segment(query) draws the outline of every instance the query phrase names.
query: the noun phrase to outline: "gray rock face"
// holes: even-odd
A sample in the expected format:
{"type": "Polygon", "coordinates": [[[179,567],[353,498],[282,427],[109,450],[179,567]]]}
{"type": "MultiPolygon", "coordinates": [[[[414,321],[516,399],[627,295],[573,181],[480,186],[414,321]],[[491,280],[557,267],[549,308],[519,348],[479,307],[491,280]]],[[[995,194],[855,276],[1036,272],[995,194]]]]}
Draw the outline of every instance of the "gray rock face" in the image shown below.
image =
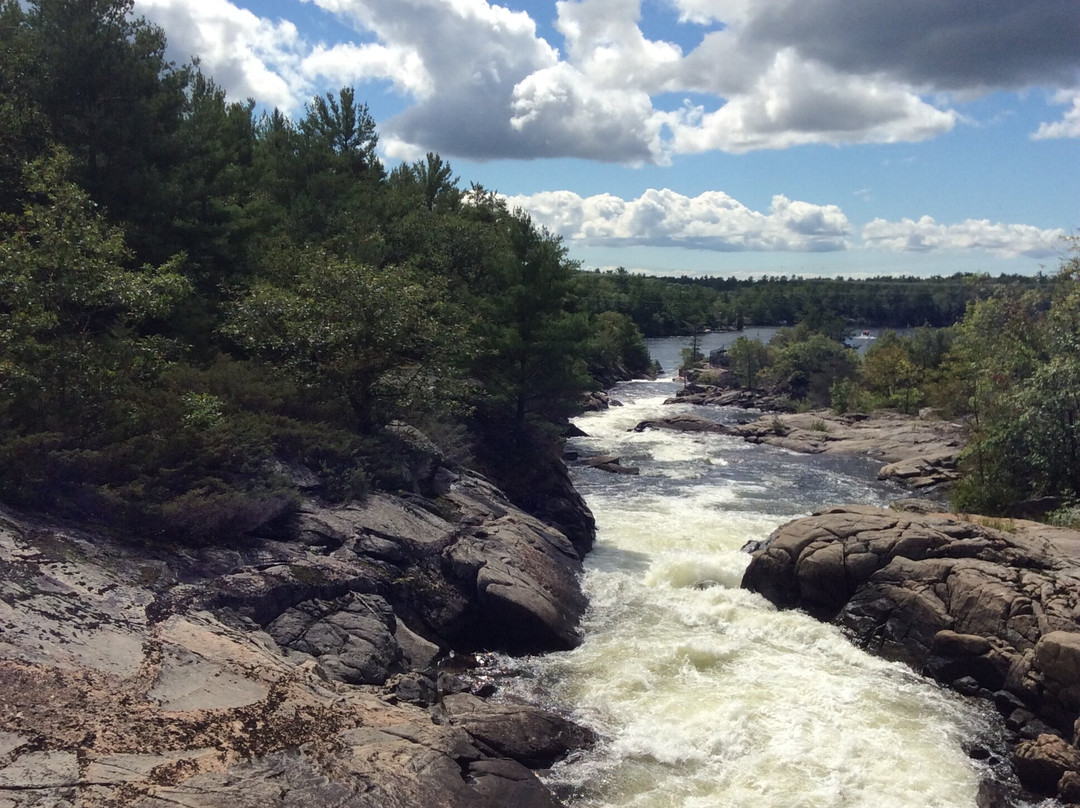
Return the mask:
{"type": "Polygon", "coordinates": [[[784,413],[764,417],[752,423],[736,427],[736,432],[750,442],[768,444],[803,453],[834,453],[867,455],[886,462],[878,473],[879,479],[893,479],[911,488],[926,489],[957,480],[956,461],[963,443],[962,425],[938,420],[926,420],[910,416],[888,413],[838,416],[826,409],[804,413],[784,413]]]}
{"type": "Polygon", "coordinates": [[[532,768],[547,768],[573,750],[592,745],[597,740],[593,733],[554,713],[530,706],[494,704],[466,693],[459,693],[444,697],[443,707],[452,725],[462,728],[476,741],[500,755],[532,768]]]}
{"type": "Polygon", "coordinates": [[[768,412],[786,412],[794,409],[789,399],[764,390],[738,389],[729,389],[722,386],[687,384],[682,390],[664,403],[669,404],[677,403],[710,406],[721,406],[760,410],[768,412]]]}
{"type": "Polygon", "coordinates": [[[722,434],[735,434],[735,429],[699,416],[683,414],[639,422],[632,430],[636,432],[642,432],[648,429],[662,429],[685,432],[704,432],[722,434]]]}
{"type": "Polygon", "coordinates": [[[1080,751],[1055,735],[1044,734],[1031,741],[1025,741],[1017,746],[1011,757],[1015,769],[1022,783],[1034,792],[1053,795],[1059,793],[1059,784],[1067,772],[1074,776],[1080,768],[1080,751]]]}
{"type": "MultiPolygon", "coordinates": [[[[246,541],[242,546],[175,550],[121,546],[106,538],[0,511],[0,804],[16,806],[308,806],[491,808],[510,804],[552,808],[559,804],[521,760],[548,763],[568,746],[491,743],[446,720],[435,684],[437,655],[452,648],[571,648],[585,603],[577,581],[581,558],[566,536],[516,508],[482,478],[460,473],[439,498],[374,496],[362,504],[327,509],[309,501],[291,527],[293,540],[246,541]]],[[[503,718],[530,739],[540,725],[523,708],[521,719],[503,718]]],[[[474,727],[497,725],[500,719],[461,719],[474,727]]]]}
{"type": "Polygon", "coordinates": [[[400,671],[403,653],[395,637],[396,619],[390,606],[380,596],[352,593],[336,601],[307,601],[285,611],[266,627],[266,631],[281,647],[291,649],[313,657],[332,678],[353,684],[383,684],[391,673],[400,671]]]}
{"type": "Polygon", "coordinates": [[[605,455],[582,458],[577,464],[616,474],[637,475],[640,473],[640,469],[632,466],[623,466],[621,457],[605,455]]]}
{"type": "MultiPolygon", "coordinates": [[[[851,505],[828,510],[783,526],[754,552],[742,584],[783,608],[799,608],[845,626],[857,641],[880,654],[904,661],[963,691],[991,697],[1021,736],[1034,737],[1045,730],[1071,737],[1080,708],[1080,533],[1029,522],[995,520],[993,527],[945,514],[919,515],[851,505]]],[[[1043,789],[1046,777],[1026,773],[1017,769],[1029,787],[1043,789]]],[[[1046,757],[1029,745],[1019,759],[1046,757]]]]}

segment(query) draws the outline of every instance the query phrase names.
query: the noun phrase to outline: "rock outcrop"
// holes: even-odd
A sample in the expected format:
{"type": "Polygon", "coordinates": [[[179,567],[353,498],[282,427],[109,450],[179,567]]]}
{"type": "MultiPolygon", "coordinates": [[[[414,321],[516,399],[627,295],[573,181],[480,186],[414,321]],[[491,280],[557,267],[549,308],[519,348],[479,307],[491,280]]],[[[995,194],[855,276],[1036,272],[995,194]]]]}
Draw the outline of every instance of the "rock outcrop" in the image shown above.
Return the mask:
{"type": "Polygon", "coordinates": [[[366,503],[330,508],[308,501],[289,528],[290,540],[253,539],[231,547],[172,549],[136,546],[9,512],[0,512],[0,806],[275,806],[300,805],[461,807],[517,805],[551,808],[559,804],[529,768],[545,766],[591,737],[564,719],[524,705],[490,705],[465,694],[448,698],[438,659],[450,649],[548,650],[573,647],[585,601],[577,583],[580,556],[565,535],[514,507],[480,477],[462,473],[435,499],[374,494],[366,503]]]}
{"type": "Polygon", "coordinates": [[[1080,532],[1030,522],[968,519],[946,514],[913,514],[860,506],[829,509],[783,526],[756,548],[742,584],[783,608],[798,608],[847,628],[857,643],[890,658],[902,660],[966,694],[992,699],[1015,736],[1014,764],[1023,784],[1037,793],[1056,793],[1067,771],[1070,783],[1080,771],[1080,751],[1076,747],[1080,700],[1080,532]]]}
{"type": "Polygon", "coordinates": [[[956,462],[963,443],[963,427],[957,423],[884,412],[872,415],[854,414],[839,416],[826,409],[802,413],[778,414],[736,427],[737,433],[750,442],[767,444],[802,453],[833,453],[866,455],[886,462],[877,475],[882,479],[894,479],[910,487],[924,489],[957,479],[956,462]]]}
{"type": "Polygon", "coordinates": [[[691,414],[681,414],[642,421],[635,426],[632,430],[639,433],[649,429],[658,429],[685,432],[704,432],[720,434],[736,434],[732,427],[691,414]]]}
{"type": "MultiPolygon", "coordinates": [[[[879,479],[891,479],[911,488],[925,490],[950,484],[958,478],[957,462],[963,443],[963,429],[960,424],[891,413],[837,415],[826,409],[801,413],[775,412],[752,421],[729,426],[692,414],[686,413],[642,421],[633,428],[639,432],[649,429],[663,429],[688,432],[707,432],[736,436],[752,443],[769,445],[795,452],[812,454],[825,453],[863,455],[881,460],[885,463],[878,472],[879,479]]],[[[666,403],[688,403],[743,407],[760,407],[760,403],[742,402],[729,394],[749,391],[703,391],[687,384],[688,393],[666,403]]]]}
{"type": "Polygon", "coordinates": [[[699,384],[691,382],[678,391],[674,397],[668,399],[664,404],[689,404],[707,406],[721,406],[763,410],[767,412],[790,412],[795,408],[789,398],[762,389],[732,388],[721,386],[699,384]]]}

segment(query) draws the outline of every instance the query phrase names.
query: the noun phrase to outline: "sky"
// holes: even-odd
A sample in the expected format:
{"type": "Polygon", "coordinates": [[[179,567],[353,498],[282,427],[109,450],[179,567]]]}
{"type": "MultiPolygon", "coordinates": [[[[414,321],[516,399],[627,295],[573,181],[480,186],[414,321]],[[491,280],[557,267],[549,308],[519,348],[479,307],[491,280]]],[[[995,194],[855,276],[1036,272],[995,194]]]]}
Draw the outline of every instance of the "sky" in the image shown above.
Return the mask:
{"type": "Polygon", "coordinates": [[[800,276],[948,275],[955,272],[1054,273],[1066,252],[1065,237],[1080,233],[1080,2],[1076,0],[557,0],[147,0],[135,0],[135,12],[166,30],[171,60],[182,64],[195,57],[232,98],[301,117],[312,97],[352,86],[378,124],[380,156],[388,168],[438,152],[467,187],[473,182],[500,193],[562,239],[571,257],[588,269],[617,267],[659,275],[800,276]]]}

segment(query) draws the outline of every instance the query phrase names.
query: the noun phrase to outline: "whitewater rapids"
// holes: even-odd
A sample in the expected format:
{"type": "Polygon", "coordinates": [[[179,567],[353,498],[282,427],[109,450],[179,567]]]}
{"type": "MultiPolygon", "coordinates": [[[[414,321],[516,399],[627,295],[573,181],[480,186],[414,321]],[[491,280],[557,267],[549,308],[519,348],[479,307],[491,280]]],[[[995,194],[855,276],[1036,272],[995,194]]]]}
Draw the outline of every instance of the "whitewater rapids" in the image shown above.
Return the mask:
{"type": "MultiPolygon", "coordinates": [[[[601,735],[600,746],[556,766],[546,778],[576,808],[972,808],[983,771],[964,751],[966,741],[992,733],[990,719],[970,702],[937,687],[901,665],[879,660],[853,646],[838,629],[797,612],[780,612],[761,597],[738,588],[749,557],[741,548],[791,519],[832,503],[884,504],[905,492],[876,480],[869,460],[798,455],[720,435],[628,430],[646,418],[691,411],[689,406],[661,404],[675,389],[671,381],[625,383],[612,393],[625,404],[575,421],[589,437],[574,440],[569,448],[585,454],[611,454],[640,469],[640,476],[617,475],[576,466],[575,480],[598,520],[598,541],[586,561],[584,586],[592,603],[581,648],[528,660],[516,687],[572,714],[601,735]]],[[[699,409],[695,413],[730,422],[748,417],[743,412],[699,409]]]]}

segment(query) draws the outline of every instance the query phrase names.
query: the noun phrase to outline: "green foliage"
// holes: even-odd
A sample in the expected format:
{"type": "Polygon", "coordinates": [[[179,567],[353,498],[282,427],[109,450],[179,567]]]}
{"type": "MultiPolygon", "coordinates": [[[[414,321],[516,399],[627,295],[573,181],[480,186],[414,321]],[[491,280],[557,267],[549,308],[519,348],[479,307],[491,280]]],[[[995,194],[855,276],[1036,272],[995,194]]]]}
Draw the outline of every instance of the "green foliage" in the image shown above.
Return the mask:
{"type": "Polygon", "coordinates": [[[592,318],[590,325],[590,335],[587,346],[588,369],[593,378],[608,386],[616,381],[643,376],[652,372],[653,364],[642,335],[628,315],[612,311],[606,311],[592,318]]]}
{"type": "Polygon", "coordinates": [[[165,32],[132,15],[131,0],[0,0],[0,498],[90,519],[149,540],[210,542],[272,532],[295,506],[298,480],[328,499],[351,500],[373,488],[423,490],[423,474],[433,461],[480,463],[526,503],[537,505],[544,473],[528,466],[557,461],[556,435],[587,389],[650,370],[643,335],[691,334],[749,323],[794,323],[769,346],[740,338],[730,350],[733,372],[749,387],[766,384],[798,406],[888,404],[911,410],[924,399],[973,421],[973,443],[964,460],[968,501],[994,502],[1045,493],[1076,501],[1077,400],[1067,392],[1080,388],[1075,257],[1056,279],[733,279],[648,278],[625,271],[581,273],[560,241],[479,185],[466,191],[437,153],[387,173],[377,158],[375,122],[351,88],[313,98],[297,121],[276,110],[257,116],[251,102],[235,103],[195,64],[179,68],[165,60],[165,32]],[[855,377],[853,354],[838,342],[851,320],[894,325],[953,323],[976,299],[956,333],[928,329],[906,339],[883,338],[855,377]],[[437,449],[416,437],[414,426],[433,436],[437,449]]]}
{"type": "Polygon", "coordinates": [[[743,386],[749,389],[753,389],[761,372],[766,366],[768,362],[768,348],[759,340],[753,340],[740,336],[734,342],[727,350],[731,363],[731,370],[743,386]]]}
{"type": "Polygon", "coordinates": [[[1046,521],[1051,524],[1076,530],[1080,530],[1080,506],[1073,504],[1063,506],[1047,514],[1046,521]]]}
{"type": "Polygon", "coordinates": [[[842,415],[856,409],[857,389],[852,379],[838,379],[831,384],[829,390],[830,407],[835,414],[842,415]]]}
{"type": "Polygon", "coordinates": [[[879,406],[895,407],[901,412],[910,414],[915,411],[922,400],[922,394],[918,387],[924,373],[912,360],[909,350],[909,342],[901,339],[892,331],[885,331],[867,351],[863,358],[860,376],[863,386],[871,395],[875,396],[879,406]]]}
{"type": "Polygon", "coordinates": [[[771,362],[768,372],[774,389],[794,400],[805,402],[810,408],[828,406],[830,402],[830,389],[835,383],[853,376],[857,366],[857,358],[854,350],[820,333],[809,333],[804,339],[793,338],[781,339],[778,346],[775,340],[770,346],[771,362]]]}
{"type": "Polygon", "coordinates": [[[5,237],[0,246],[0,307],[5,325],[0,330],[0,410],[10,428],[34,431],[59,429],[83,433],[100,429],[129,386],[143,382],[166,362],[170,345],[160,338],[138,335],[138,325],[163,316],[190,291],[186,280],[174,270],[180,258],[160,267],[129,268],[131,257],[119,229],[106,223],[79,188],[66,179],[69,162],[63,153],[30,164],[26,184],[33,201],[20,215],[4,215],[0,220],[5,237]]]}
{"type": "Polygon", "coordinates": [[[560,242],[478,185],[465,194],[449,166],[436,153],[387,175],[377,158],[375,122],[351,88],[312,99],[297,122],[276,110],[255,118],[252,103],[234,103],[196,64],[179,69],[165,61],[165,33],[131,14],[131,0],[0,0],[0,434],[0,497],[96,521],[147,539],[213,542],[271,530],[294,506],[297,479],[331,500],[359,497],[372,487],[420,490],[436,456],[451,463],[498,457],[489,467],[516,473],[515,449],[548,458],[561,420],[578,407],[584,389],[644,370],[650,361],[639,331],[624,313],[576,307],[571,288],[576,269],[560,242]],[[417,424],[436,437],[441,447],[411,437],[417,424]]]}
{"type": "Polygon", "coordinates": [[[1072,502],[1080,498],[1080,329],[1080,288],[1067,259],[1055,286],[1041,294],[1009,289],[973,307],[959,328],[957,339],[943,365],[954,371],[953,406],[970,414],[970,439],[961,459],[963,476],[954,493],[954,504],[965,509],[998,514],[1021,500],[1049,496],[1072,502]]]}
{"type": "Polygon", "coordinates": [[[646,337],[691,334],[696,325],[717,329],[742,330],[745,324],[782,326],[798,322],[839,342],[850,335],[852,323],[867,323],[885,327],[902,328],[926,325],[936,329],[950,326],[961,319],[969,302],[988,296],[995,287],[1021,283],[1026,289],[1041,288],[1049,282],[1045,277],[1004,276],[994,279],[959,274],[948,277],[916,278],[883,277],[863,279],[780,277],[767,276],[753,279],[684,276],[677,278],[640,276],[621,268],[613,271],[581,273],[574,286],[585,310],[592,313],[608,310],[629,314],[646,337]]]}
{"type": "Polygon", "coordinates": [[[595,384],[587,373],[585,353],[589,329],[588,317],[568,311],[571,278],[576,266],[566,258],[566,250],[557,238],[537,228],[523,212],[508,212],[499,205],[484,202],[476,206],[477,213],[488,218],[507,248],[489,277],[477,280],[480,350],[471,370],[483,387],[477,403],[483,415],[495,422],[510,423],[513,431],[520,431],[529,419],[556,424],[579,408],[582,394],[595,384]]]}
{"type": "Polygon", "coordinates": [[[460,314],[445,302],[444,286],[433,279],[422,279],[408,268],[378,268],[354,263],[316,249],[291,250],[285,246],[274,258],[274,267],[233,305],[221,330],[245,351],[282,367],[300,384],[320,394],[342,399],[348,404],[359,428],[367,432],[412,409],[449,407],[462,395],[454,373],[467,343],[460,314]]]}
{"type": "Polygon", "coordinates": [[[25,82],[31,98],[49,121],[51,136],[73,156],[73,176],[95,201],[129,224],[128,239],[152,261],[162,261],[169,255],[153,253],[161,212],[169,210],[170,191],[160,167],[170,164],[175,146],[172,138],[184,109],[188,72],[165,61],[165,32],[131,15],[133,0],[34,0],[27,4],[24,29],[34,65],[25,82]]]}

